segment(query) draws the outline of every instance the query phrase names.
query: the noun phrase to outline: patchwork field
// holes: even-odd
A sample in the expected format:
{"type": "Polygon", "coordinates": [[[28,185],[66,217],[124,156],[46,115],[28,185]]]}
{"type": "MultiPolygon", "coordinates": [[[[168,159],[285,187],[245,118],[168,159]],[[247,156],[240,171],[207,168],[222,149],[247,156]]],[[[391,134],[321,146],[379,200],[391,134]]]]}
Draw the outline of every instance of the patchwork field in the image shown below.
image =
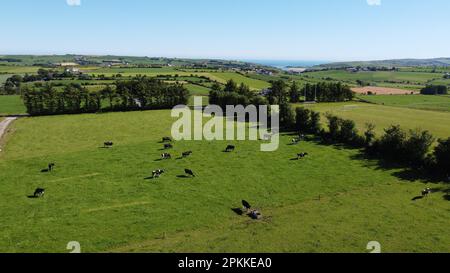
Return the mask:
{"type": "Polygon", "coordinates": [[[138,112],[28,118],[20,119],[13,124],[6,138],[7,144],[0,158],[0,190],[3,196],[0,200],[0,252],[65,252],[68,241],[80,241],[83,252],[183,252],[365,252],[368,241],[380,241],[384,252],[449,252],[450,248],[448,187],[440,184],[430,185],[438,191],[425,200],[411,201],[425,186],[419,181],[404,180],[404,170],[380,169],[374,162],[361,159],[358,151],[303,142],[297,146],[289,145],[292,136],[284,135],[278,152],[264,153],[259,151],[260,142],[243,141],[233,143],[238,147],[235,153],[221,152],[229,142],[177,142],[172,153],[176,158],[187,149],[194,152],[191,158],[160,161],[161,137],[169,135],[173,120],[169,111],[138,112]],[[257,221],[235,214],[231,209],[239,207],[243,198],[262,210],[265,219],[257,221]],[[28,199],[36,187],[46,187],[46,197],[39,199],[28,199]],[[167,171],[159,180],[148,179],[152,170],[162,168],[167,171]],[[39,172],[50,162],[56,162],[56,170],[50,174],[39,172]],[[310,157],[302,161],[292,160],[295,154],[303,151],[310,152],[310,157]],[[108,140],[114,141],[115,145],[113,149],[101,149],[102,143],[108,140]],[[197,173],[195,178],[183,177],[185,167],[197,173]]]}

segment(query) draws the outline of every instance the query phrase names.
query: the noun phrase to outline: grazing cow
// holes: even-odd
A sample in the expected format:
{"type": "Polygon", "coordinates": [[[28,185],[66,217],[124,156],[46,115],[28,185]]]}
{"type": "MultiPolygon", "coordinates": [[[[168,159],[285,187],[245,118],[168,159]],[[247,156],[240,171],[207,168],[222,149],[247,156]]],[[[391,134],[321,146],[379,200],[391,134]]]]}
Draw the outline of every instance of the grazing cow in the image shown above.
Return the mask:
{"type": "Polygon", "coordinates": [[[161,158],[164,159],[171,159],[171,155],[168,153],[163,153],[162,155],[161,153],[161,158]]]}
{"type": "Polygon", "coordinates": [[[297,159],[301,159],[304,158],[310,154],[306,153],[300,153],[298,154],[297,155],[297,159]]]}
{"type": "Polygon", "coordinates": [[[292,139],[291,143],[292,141],[292,144],[297,144],[301,141],[299,140],[301,139],[296,138],[292,139]]]}
{"type": "Polygon", "coordinates": [[[45,189],[39,188],[38,187],[35,191],[33,196],[36,198],[40,197],[44,197],[45,191],[45,189]]]}
{"type": "Polygon", "coordinates": [[[245,210],[247,210],[247,211],[251,209],[251,205],[249,204],[250,203],[244,200],[242,200],[242,204],[245,210]]]}
{"type": "Polygon", "coordinates": [[[192,170],[188,169],[185,169],[185,174],[189,175],[193,177],[195,177],[195,176],[192,170]]]}
{"type": "Polygon", "coordinates": [[[232,145],[229,145],[227,146],[225,151],[227,152],[231,152],[235,150],[236,147],[232,145]]]}
{"type": "Polygon", "coordinates": [[[172,142],[172,138],[170,137],[163,137],[162,140],[164,142],[172,142]]]}
{"type": "Polygon", "coordinates": [[[185,158],[191,155],[192,153],[192,151],[186,151],[188,152],[183,152],[182,155],[183,158],[185,158]]]}
{"type": "Polygon", "coordinates": [[[51,172],[52,172],[55,166],[55,163],[51,163],[49,164],[48,165],[48,171],[51,172]]]}
{"type": "Polygon", "coordinates": [[[268,134],[265,134],[263,138],[265,141],[270,141],[272,139],[272,135],[268,134]]]}
{"type": "Polygon", "coordinates": [[[249,214],[250,217],[254,220],[260,220],[262,218],[262,214],[257,210],[252,210],[249,214]]]}
{"type": "Polygon", "coordinates": [[[109,141],[108,142],[104,142],[104,148],[109,148],[113,147],[114,143],[109,141]]]}
{"type": "Polygon", "coordinates": [[[432,193],[432,190],[429,188],[427,188],[422,191],[422,196],[425,197],[432,193]]]}
{"type": "Polygon", "coordinates": [[[164,149],[172,149],[173,147],[173,145],[171,144],[164,144],[164,149]]]}
{"type": "Polygon", "coordinates": [[[156,170],[152,172],[152,178],[158,178],[163,174],[166,172],[163,170],[156,170]]]}

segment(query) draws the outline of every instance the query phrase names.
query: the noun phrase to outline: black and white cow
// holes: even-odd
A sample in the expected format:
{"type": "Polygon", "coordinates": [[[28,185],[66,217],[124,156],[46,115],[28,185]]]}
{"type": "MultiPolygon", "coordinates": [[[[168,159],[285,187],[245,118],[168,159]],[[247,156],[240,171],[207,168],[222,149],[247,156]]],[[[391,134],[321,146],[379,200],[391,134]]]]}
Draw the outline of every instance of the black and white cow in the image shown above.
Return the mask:
{"type": "Polygon", "coordinates": [[[192,151],[186,151],[188,152],[183,152],[182,155],[183,158],[189,157],[192,153],[192,151]]]}
{"type": "Polygon", "coordinates": [[[162,140],[162,142],[172,142],[172,138],[170,137],[163,137],[162,140]]]}
{"type": "Polygon", "coordinates": [[[104,142],[104,148],[109,148],[113,147],[114,143],[110,141],[106,142],[104,142]]]}
{"type": "Polygon", "coordinates": [[[192,170],[188,169],[185,169],[185,174],[190,176],[195,177],[195,175],[192,170]]]}
{"type": "Polygon", "coordinates": [[[227,152],[231,152],[235,150],[237,148],[233,145],[229,145],[227,146],[225,151],[227,152]]]}
{"type": "Polygon", "coordinates": [[[43,197],[44,197],[45,193],[45,189],[39,188],[38,187],[35,191],[33,196],[36,198],[43,197]]]}
{"type": "Polygon", "coordinates": [[[301,159],[306,157],[310,154],[306,153],[300,153],[298,154],[297,155],[297,159],[301,159]]]}
{"type": "Polygon", "coordinates": [[[171,157],[172,159],[171,154],[167,153],[163,153],[162,155],[161,153],[161,157],[164,161],[164,159],[171,159],[171,157]]]}
{"type": "Polygon", "coordinates": [[[173,145],[171,144],[164,144],[164,149],[168,150],[166,149],[172,149],[173,147],[173,145]]]}
{"type": "Polygon", "coordinates": [[[423,190],[421,194],[422,194],[423,197],[425,197],[432,193],[432,192],[431,188],[427,188],[423,190]]]}
{"type": "Polygon", "coordinates": [[[163,173],[164,175],[165,171],[160,169],[158,170],[156,170],[152,172],[152,178],[159,178],[163,173]]]}

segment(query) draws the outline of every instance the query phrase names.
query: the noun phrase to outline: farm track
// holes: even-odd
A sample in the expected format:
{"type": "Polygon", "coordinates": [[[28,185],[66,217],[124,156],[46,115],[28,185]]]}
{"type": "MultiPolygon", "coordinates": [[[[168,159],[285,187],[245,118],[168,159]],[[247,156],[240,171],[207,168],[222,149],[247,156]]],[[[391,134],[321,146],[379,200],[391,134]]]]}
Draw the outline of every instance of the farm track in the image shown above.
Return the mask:
{"type": "Polygon", "coordinates": [[[8,126],[15,120],[18,118],[16,117],[7,117],[1,122],[0,123],[0,140],[1,140],[4,134],[7,130],[8,126]]]}

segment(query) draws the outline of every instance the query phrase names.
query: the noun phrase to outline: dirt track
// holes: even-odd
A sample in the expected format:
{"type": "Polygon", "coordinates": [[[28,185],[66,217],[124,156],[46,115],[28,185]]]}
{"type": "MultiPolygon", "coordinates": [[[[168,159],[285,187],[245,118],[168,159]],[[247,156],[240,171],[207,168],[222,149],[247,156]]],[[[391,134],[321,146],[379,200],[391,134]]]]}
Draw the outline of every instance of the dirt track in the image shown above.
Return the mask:
{"type": "MultiPolygon", "coordinates": [[[[2,138],[4,134],[7,130],[7,128],[11,123],[12,122],[18,118],[14,117],[7,117],[1,122],[0,123],[0,139],[2,138]]],[[[0,151],[1,153],[1,148],[0,151]]]]}

